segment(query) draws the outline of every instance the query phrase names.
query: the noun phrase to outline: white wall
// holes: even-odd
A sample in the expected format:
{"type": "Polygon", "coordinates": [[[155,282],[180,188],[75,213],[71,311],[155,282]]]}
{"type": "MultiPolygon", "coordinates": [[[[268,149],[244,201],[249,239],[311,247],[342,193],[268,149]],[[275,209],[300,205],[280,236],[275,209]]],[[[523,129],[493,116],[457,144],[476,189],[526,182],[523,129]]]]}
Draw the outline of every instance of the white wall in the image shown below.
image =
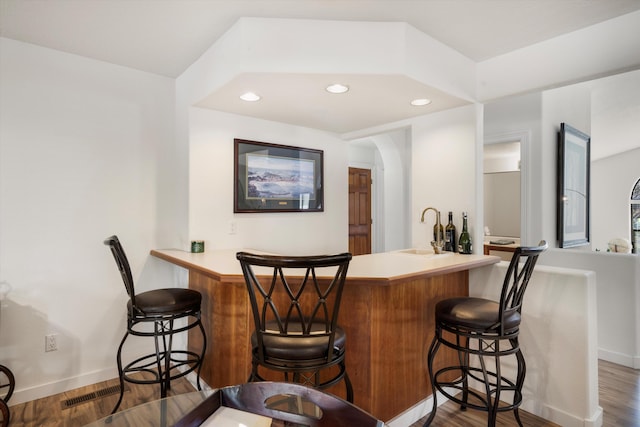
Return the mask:
{"type": "Polygon", "coordinates": [[[519,238],[521,225],[520,192],[521,181],[520,180],[520,171],[515,172],[485,173],[483,177],[485,183],[484,188],[484,224],[493,236],[515,237],[519,238]]]}
{"type": "Polygon", "coordinates": [[[528,238],[523,244],[535,244],[544,238],[552,247],[557,245],[556,232],[556,176],[557,134],[561,123],[565,122],[587,133],[590,133],[590,92],[587,84],[580,84],[551,90],[508,98],[487,104],[485,108],[485,138],[490,139],[496,135],[512,132],[520,132],[532,135],[526,151],[522,153],[523,179],[528,179],[527,198],[528,213],[524,226],[528,238]],[[528,171],[525,175],[524,166],[528,167],[528,171]]]}
{"type": "Polygon", "coordinates": [[[596,273],[597,289],[598,348],[599,358],[640,370],[640,331],[638,327],[640,319],[640,257],[636,255],[583,251],[572,249],[551,249],[540,261],[547,265],[558,266],[569,266],[580,269],[591,270],[596,273]]]}
{"type": "Polygon", "coordinates": [[[526,139],[521,144],[521,180],[525,182],[521,195],[521,220],[521,237],[523,245],[535,245],[541,240],[542,232],[542,217],[538,211],[538,204],[542,197],[543,188],[540,184],[543,174],[548,174],[551,166],[541,167],[542,138],[541,134],[542,98],[541,92],[507,98],[486,104],[484,112],[484,141],[505,141],[506,137],[510,142],[514,138],[526,139]]]}
{"type": "MultiPolygon", "coordinates": [[[[625,238],[631,241],[631,228],[630,198],[633,187],[640,178],[640,141],[638,141],[638,148],[593,162],[591,166],[591,202],[592,246],[594,250],[606,251],[610,240],[617,237],[625,238]]],[[[639,134],[632,134],[632,138],[639,134]]]]}
{"type": "Polygon", "coordinates": [[[598,278],[598,292],[599,358],[630,367],[640,369],[640,331],[638,327],[640,320],[640,256],[605,253],[609,239],[620,237],[630,239],[630,197],[634,185],[640,177],[640,78],[640,70],[593,81],[591,85],[591,140],[592,148],[591,183],[591,249],[603,251],[599,253],[559,253],[553,261],[595,270],[598,278]],[[622,153],[611,155],[612,140],[629,150],[622,153]]]}
{"type": "Polygon", "coordinates": [[[372,138],[377,147],[382,159],[384,168],[383,193],[383,210],[382,214],[383,224],[383,241],[382,251],[388,251],[406,248],[410,246],[410,234],[411,230],[410,223],[411,213],[409,209],[409,203],[412,185],[411,180],[411,158],[412,148],[411,133],[409,129],[401,129],[381,135],[377,135],[372,138]]]}
{"type": "Polygon", "coordinates": [[[524,48],[477,63],[477,99],[483,102],[508,96],[567,85],[633,69],[640,67],[640,10],[580,30],[571,32],[524,48]]]}
{"type": "Polygon", "coordinates": [[[640,175],[640,147],[622,153],[602,158],[609,141],[620,139],[632,141],[639,147],[640,106],[637,95],[640,87],[640,73],[636,71],[615,76],[488,104],[485,110],[486,128],[498,132],[501,127],[518,126],[532,131],[532,168],[534,172],[529,218],[533,223],[533,230],[540,230],[533,238],[545,238],[552,247],[556,246],[556,153],[558,124],[565,122],[591,135],[592,151],[601,157],[591,163],[591,244],[575,249],[550,249],[549,254],[541,258],[540,262],[551,265],[592,270],[596,273],[598,302],[598,345],[601,358],[628,366],[638,367],[640,354],[638,332],[635,327],[640,316],[640,282],[638,257],[592,252],[595,248],[605,252],[608,240],[614,237],[629,237],[630,217],[629,200],[632,188],[640,175]],[[536,99],[542,100],[540,111],[536,105],[540,104],[536,99]]]}
{"type": "MultiPolygon", "coordinates": [[[[542,131],[541,162],[538,166],[542,172],[541,179],[537,183],[541,185],[542,197],[539,201],[539,211],[542,221],[542,237],[550,243],[550,247],[557,247],[557,193],[556,189],[557,181],[557,159],[558,133],[561,123],[566,123],[589,135],[591,131],[591,92],[588,84],[578,84],[542,92],[542,131]]],[[[590,245],[582,246],[582,250],[589,250],[590,245]]],[[[593,199],[590,203],[593,207],[593,199]]]]}
{"type": "Polygon", "coordinates": [[[170,271],[148,260],[148,249],[166,244],[165,236],[174,228],[170,185],[175,170],[172,164],[174,84],[173,80],[7,39],[0,39],[0,278],[14,288],[0,308],[0,361],[14,372],[18,383],[13,404],[115,376],[115,352],[125,327],[126,293],[110,251],[101,242],[111,234],[119,234],[128,253],[140,289],[162,285],[174,278],[170,271]],[[44,353],[45,334],[57,334],[58,351],[44,353]]]}
{"type": "Polygon", "coordinates": [[[444,216],[440,219],[446,223],[446,213],[453,210],[454,223],[459,233],[462,229],[462,211],[469,212],[469,228],[472,238],[474,252],[482,251],[483,218],[481,209],[482,201],[477,199],[482,197],[482,179],[477,179],[481,169],[477,161],[480,151],[478,147],[477,122],[483,120],[479,115],[477,106],[469,106],[424,116],[414,119],[412,126],[412,192],[411,213],[412,247],[424,248],[429,247],[433,237],[434,213],[430,211],[425,214],[425,223],[420,223],[422,210],[428,207],[435,207],[444,216]]]}
{"type": "Polygon", "coordinates": [[[410,129],[404,128],[367,137],[349,142],[349,166],[371,169],[372,173],[372,222],[372,252],[383,252],[410,247],[410,213],[408,207],[411,185],[411,152],[410,129]]]}
{"type": "Polygon", "coordinates": [[[346,142],[330,133],[192,107],[190,111],[190,148],[189,233],[191,238],[205,240],[206,249],[248,248],[290,254],[334,253],[348,250],[348,163],[346,142]],[[280,213],[233,213],[233,142],[235,138],[324,150],[324,212],[280,213]],[[236,222],[237,234],[229,234],[231,221],[236,222]]]}
{"type": "Polygon", "coordinates": [[[485,108],[485,139],[500,133],[519,131],[531,132],[531,176],[528,226],[532,231],[532,239],[537,242],[542,236],[554,245],[556,241],[556,182],[557,133],[560,123],[565,122],[591,135],[592,166],[591,173],[591,244],[581,249],[606,249],[606,244],[611,238],[620,237],[630,238],[629,230],[630,224],[629,201],[632,188],[640,176],[640,170],[637,166],[640,144],[640,71],[633,71],[615,76],[537,93],[509,98],[487,104],[485,108]],[[619,147],[618,141],[623,141],[622,146],[627,152],[611,155],[611,147],[619,147]]]}
{"type": "MultiPolygon", "coordinates": [[[[602,410],[598,405],[598,382],[596,307],[596,278],[593,272],[540,265],[539,261],[527,289],[522,315],[519,340],[527,365],[527,369],[523,391],[522,409],[566,427],[602,426],[602,410]]],[[[471,296],[498,300],[508,263],[502,262],[492,266],[471,270],[469,280],[469,292],[471,296]]],[[[502,366],[503,374],[515,379],[515,358],[504,357],[502,366]]],[[[547,252],[541,255],[540,260],[555,256],[547,252]]]]}
{"type": "Polygon", "coordinates": [[[591,128],[592,146],[592,161],[596,161],[623,151],[627,151],[640,147],[640,80],[640,69],[596,80],[591,83],[591,94],[592,98],[591,107],[592,124],[591,128]]]}
{"type": "Polygon", "coordinates": [[[633,187],[640,177],[640,70],[597,80],[592,84],[592,167],[591,171],[592,223],[592,245],[594,249],[606,250],[607,242],[613,238],[622,237],[630,240],[630,212],[629,203],[633,187]],[[612,148],[620,146],[628,151],[621,153],[612,152],[612,148]]]}

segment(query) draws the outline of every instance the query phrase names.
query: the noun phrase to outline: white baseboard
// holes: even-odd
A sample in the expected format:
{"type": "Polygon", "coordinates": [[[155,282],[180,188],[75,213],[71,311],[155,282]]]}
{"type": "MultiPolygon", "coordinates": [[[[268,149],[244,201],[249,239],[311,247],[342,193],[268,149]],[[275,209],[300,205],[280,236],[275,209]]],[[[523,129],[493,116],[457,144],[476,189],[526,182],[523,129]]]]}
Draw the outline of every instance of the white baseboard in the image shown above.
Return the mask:
{"type": "MultiPolygon", "coordinates": [[[[198,389],[197,385],[197,381],[198,377],[195,372],[191,372],[185,376],[187,380],[194,388],[196,390],[198,389]]],[[[200,380],[200,386],[201,390],[205,391],[212,390],[212,389],[201,377],[200,380]]]]}
{"type": "MultiPolygon", "coordinates": [[[[603,412],[601,407],[598,407],[597,412],[587,419],[580,418],[548,405],[544,405],[541,410],[536,411],[531,402],[524,401],[521,409],[528,412],[553,422],[564,427],[601,427],[603,422],[603,412]]],[[[429,396],[390,420],[385,424],[389,427],[407,427],[424,417],[432,411],[433,399],[429,396]]],[[[444,404],[448,399],[438,392],[438,406],[444,404]]],[[[456,392],[454,390],[450,390],[451,394],[456,392]]]]}
{"type": "MultiPolygon", "coordinates": [[[[57,381],[22,389],[16,388],[9,402],[9,406],[11,406],[43,398],[78,388],[117,378],[118,374],[116,368],[109,368],[88,373],[74,377],[64,379],[57,381]]],[[[196,381],[197,379],[196,373],[192,372],[186,375],[186,379],[197,389],[196,381]]],[[[201,379],[200,383],[203,390],[207,390],[211,388],[201,379]]]]}
{"type": "Polygon", "coordinates": [[[603,422],[603,412],[602,408],[598,406],[597,411],[588,418],[580,418],[574,415],[553,407],[549,405],[545,405],[536,413],[528,408],[525,402],[522,407],[522,409],[564,427],[601,427],[603,422]]]}
{"type": "Polygon", "coordinates": [[[101,370],[91,372],[85,374],[27,388],[16,388],[9,402],[9,406],[13,406],[19,404],[39,399],[78,388],[115,378],[118,376],[115,368],[101,370]]]}
{"type": "Polygon", "coordinates": [[[607,350],[600,348],[598,350],[598,358],[609,362],[628,367],[636,369],[640,369],[640,357],[607,350]]]}
{"type": "MultiPolygon", "coordinates": [[[[431,412],[433,404],[433,399],[431,395],[429,397],[419,402],[387,422],[386,421],[386,426],[391,427],[407,427],[424,417],[431,412]]],[[[449,400],[438,391],[437,396],[438,407],[449,400]]],[[[455,391],[452,390],[447,390],[451,393],[455,391]]]]}
{"type": "Polygon", "coordinates": [[[405,427],[409,426],[420,419],[427,415],[431,410],[433,404],[433,400],[431,396],[426,399],[421,401],[412,407],[406,410],[400,414],[390,420],[391,421],[386,422],[386,426],[391,427],[405,427]]]}

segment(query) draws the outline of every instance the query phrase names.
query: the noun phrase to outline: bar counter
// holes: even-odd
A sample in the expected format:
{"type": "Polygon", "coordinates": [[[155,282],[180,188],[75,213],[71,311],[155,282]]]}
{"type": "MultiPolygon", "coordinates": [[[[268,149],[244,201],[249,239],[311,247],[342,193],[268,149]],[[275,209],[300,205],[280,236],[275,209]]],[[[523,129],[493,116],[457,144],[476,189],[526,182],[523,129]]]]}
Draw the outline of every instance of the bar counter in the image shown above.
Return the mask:
{"type": "MultiPolygon", "coordinates": [[[[430,255],[398,252],[354,256],[350,264],[344,291],[339,322],[347,334],[347,371],[354,387],[354,403],[379,419],[387,421],[428,397],[431,393],[426,364],[427,350],[433,335],[434,323],[433,309],[436,303],[445,298],[468,295],[469,270],[500,262],[497,256],[452,254],[430,255]]],[[[240,250],[225,250],[196,253],[169,249],[151,251],[151,255],[189,270],[189,288],[199,290],[203,295],[203,317],[208,343],[202,378],[209,386],[216,388],[244,383],[248,380],[251,364],[250,337],[253,327],[247,292],[239,263],[234,256],[240,250]]],[[[198,348],[201,344],[199,334],[189,334],[189,347],[198,348]]],[[[327,391],[345,397],[344,384],[340,383],[327,391]]],[[[454,360],[455,354],[443,351],[442,362],[446,359],[454,360]]],[[[240,249],[247,252],[264,253],[248,249],[240,249]]]]}

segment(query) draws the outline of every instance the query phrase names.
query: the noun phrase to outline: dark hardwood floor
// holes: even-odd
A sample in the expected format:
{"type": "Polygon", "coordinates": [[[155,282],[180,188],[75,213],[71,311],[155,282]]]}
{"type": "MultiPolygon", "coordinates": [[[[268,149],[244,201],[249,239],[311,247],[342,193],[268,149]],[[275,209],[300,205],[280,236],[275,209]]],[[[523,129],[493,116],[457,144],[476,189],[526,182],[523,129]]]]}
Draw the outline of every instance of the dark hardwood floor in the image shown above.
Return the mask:
{"type": "MultiPolygon", "coordinates": [[[[16,405],[10,407],[11,413],[10,427],[80,427],[109,415],[117,401],[119,394],[108,392],[110,388],[118,387],[118,379],[113,379],[33,401],[16,405]],[[68,401],[79,401],[82,403],[67,405],[68,401]]],[[[140,385],[127,383],[119,410],[130,408],[160,398],[160,385],[140,385]]],[[[172,382],[168,395],[176,395],[190,392],[196,390],[186,379],[182,378],[172,382]]]]}
{"type": "Polygon", "coordinates": [[[599,361],[599,402],[604,411],[604,418],[603,427],[635,427],[640,426],[640,371],[618,365],[609,362],[599,361]]]}
{"type": "MultiPolygon", "coordinates": [[[[486,427],[487,423],[487,414],[483,412],[471,410],[461,411],[458,405],[451,402],[446,402],[438,408],[436,416],[430,427],[486,427]]],[[[529,427],[560,427],[559,425],[546,420],[526,412],[520,411],[521,420],[524,426],[529,427]]],[[[512,412],[500,413],[497,418],[496,426],[502,427],[511,426],[517,426],[517,423],[512,412]]],[[[422,427],[427,417],[410,425],[409,427],[422,427]]]]}
{"type": "MultiPolygon", "coordinates": [[[[10,427],[73,427],[82,426],[108,415],[117,399],[117,394],[110,394],[84,401],[85,396],[100,390],[105,390],[117,384],[117,380],[111,380],[67,392],[11,407],[12,418],[10,427]],[[84,402],[67,406],[65,401],[77,399],[84,402]]],[[[606,362],[599,361],[599,399],[604,411],[603,427],[640,427],[640,371],[606,362]]],[[[461,412],[456,404],[449,402],[440,406],[432,426],[437,427],[445,426],[452,427],[460,426],[471,427],[486,425],[486,413],[470,410],[461,412]]],[[[125,394],[120,409],[132,407],[158,398],[160,389],[156,386],[140,386],[128,383],[129,390],[125,394]]],[[[524,425],[530,427],[549,427],[555,424],[525,412],[521,414],[524,425]]],[[[186,393],[194,390],[193,386],[184,378],[172,383],[170,395],[186,393]]],[[[515,421],[511,412],[499,415],[498,426],[515,426],[515,421]]],[[[419,421],[408,427],[422,427],[419,421]]]]}
{"type": "MultiPolygon", "coordinates": [[[[603,422],[602,427],[640,427],[640,371],[600,360],[599,365],[599,403],[603,410],[603,422]]],[[[455,427],[461,426],[470,427],[486,427],[486,413],[472,410],[460,411],[459,406],[449,401],[438,408],[437,414],[431,426],[436,427],[446,426],[455,427]]],[[[521,411],[521,418],[524,425],[530,427],[556,426],[558,425],[528,413],[521,411]]],[[[512,413],[500,413],[498,417],[497,426],[513,426],[517,425],[512,413]]],[[[421,427],[426,418],[408,427],[421,427]]]]}

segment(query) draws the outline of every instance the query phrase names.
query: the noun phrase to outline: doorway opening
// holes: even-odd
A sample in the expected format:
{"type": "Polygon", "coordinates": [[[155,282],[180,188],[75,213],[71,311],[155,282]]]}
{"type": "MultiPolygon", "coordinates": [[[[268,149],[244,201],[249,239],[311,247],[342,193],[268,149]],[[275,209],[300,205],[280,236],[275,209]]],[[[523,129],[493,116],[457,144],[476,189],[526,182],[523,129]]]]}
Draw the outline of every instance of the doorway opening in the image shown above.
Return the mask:
{"type": "MultiPolygon", "coordinates": [[[[370,253],[376,253],[408,248],[411,237],[411,218],[410,214],[411,192],[411,133],[409,127],[383,133],[349,141],[348,155],[350,168],[363,169],[369,170],[371,174],[370,210],[371,244],[370,253]]],[[[350,211],[349,218],[356,214],[350,211]]]]}
{"type": "Polygon", "coordinates": [[[529,240],[531,224],[528,217],[530,172],[529,164],[531,156],[530,149],[530,131],[522,131],[508,132],[485,136],[483,150],[483,176],[484,186],[483,211],[485,230],[485,241],[495,237],[506,237],[514,240],[519,244],[526,244],[529,240]]]}
{"type": "Polygon", "coordinates": [[[484,148],[484,230],[485,236],[494,236],[520,239],[521,229],[521,212],[520,189],[521,185],[520,160],[520,141],[487,144],[484,148]]]}
{"type": "Polygon", "coordinates": [[[372,239],[371,230],[372,219],[371,214],[371,169],[351,168],[350,166],[349,171],[349,252],[353,255],[371,254],[371,243],[372,239]]]}

